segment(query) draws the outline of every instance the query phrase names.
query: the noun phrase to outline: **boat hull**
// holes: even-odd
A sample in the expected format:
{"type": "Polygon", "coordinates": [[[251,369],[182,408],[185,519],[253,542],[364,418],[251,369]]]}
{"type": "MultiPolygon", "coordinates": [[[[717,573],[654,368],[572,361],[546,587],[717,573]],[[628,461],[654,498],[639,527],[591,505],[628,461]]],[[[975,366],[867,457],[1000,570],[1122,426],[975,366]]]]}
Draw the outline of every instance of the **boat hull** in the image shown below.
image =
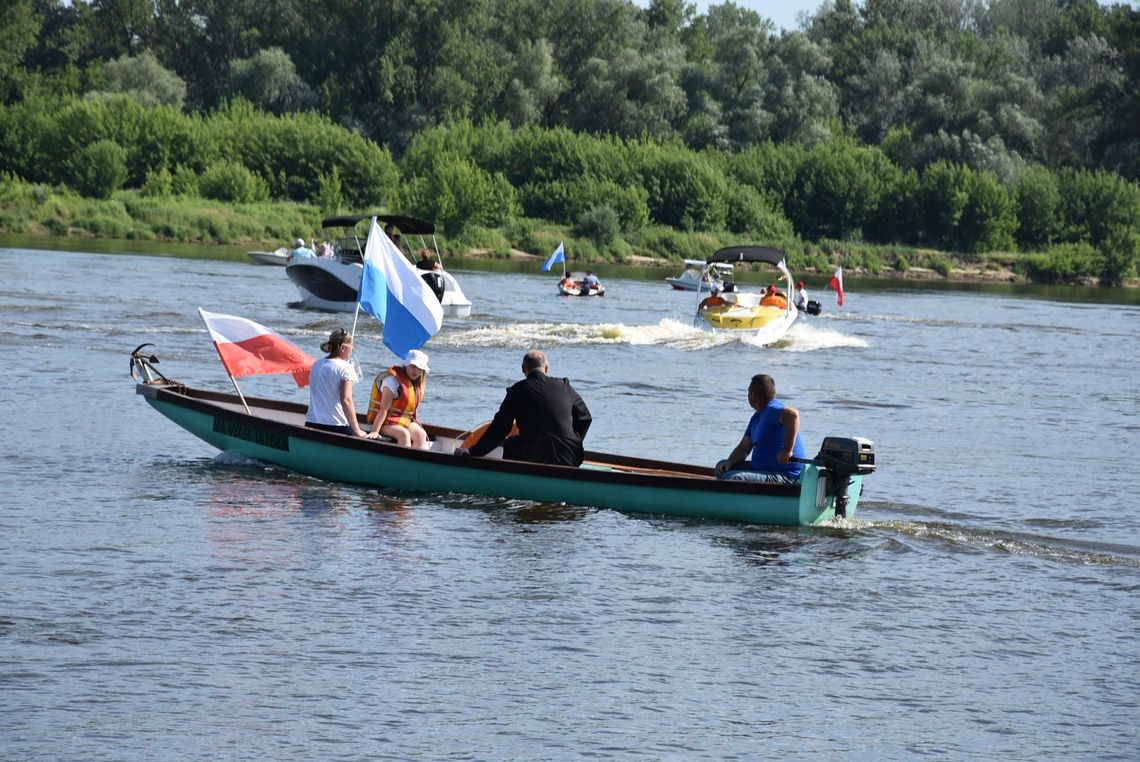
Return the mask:
{"type": "Polygon", "coordinates": [[[261,265],[278,266],[286,266],[289,260],[288,255],[288,250],[283,247],[271,252],[263,251],[251,251],[247,252],[247,256],[256,263],[261,265]]]}
{"type": "MultiPolygon", "coordinates": [[[[363,272],[363,264],[342,262],[331,259],[309,258],[289,263],[286,267],[286,274],[298,290],[302,306],[311,309],[341,312],[353,312],[356,308],[359,287],[363,272]]],[[[445,317],[470,317],[472,305],[463,294],[454,276],[447,272],[442,272],[445,290],[441,303],[445,317]]]]}
{"type": "MultiPolygon", "coordinates": [[[[413,450],[384,442],[334,434],[303,427],[304,407],[290,403],[246,398],[251,412],[246,413],[238,396],[190,389],[178,384],[139,384],[136,391],[161,414],[221,451],[234,452],[321,479],[399,490],[458,493],[564,503],[638,513],[772,525],[813,525],[835,518],[835,488],[825,469],[806,465],[800,485],[776,485],[715,480],[710,468],[587,452],[585,464],[577,468],[537,464],[491,458],[457,457],[450,453],[463,433],[434,425],[427,427],[434,440],[432,451],[413,450]]],[[[862,487],[862,478],[855,475],[847,486],[847,516],[854,516],[862,487]]]]}
{"type": "Polygon", "coordinates": [[[558,289],[561,296],[605,296],[605,286],[594,287],[584,291],[580,288],[567,288],[559,284],[558,289]]]}
{"type": "Polygon", "coordinates": [[[746,331],[754,333],[753,340],[763,345],[774,343],[784,338],[799,314],[795,308],[789,310],[775,307],[758,306],[748,307],[735,305],[726,306],[700,310],[700,315],[711,328],[719,330],[746,331]]]}

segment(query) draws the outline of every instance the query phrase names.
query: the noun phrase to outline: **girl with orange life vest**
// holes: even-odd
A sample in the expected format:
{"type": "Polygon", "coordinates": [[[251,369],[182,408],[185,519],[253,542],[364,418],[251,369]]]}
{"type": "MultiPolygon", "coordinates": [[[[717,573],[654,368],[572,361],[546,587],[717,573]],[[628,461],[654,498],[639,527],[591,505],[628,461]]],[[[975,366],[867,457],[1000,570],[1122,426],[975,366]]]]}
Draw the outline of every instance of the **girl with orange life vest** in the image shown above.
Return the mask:
{"type": "Polygon", "coordinates": [[[426,375],[429,371],[427,354],[418,350],[411,350],[404,359],[403,365],[395,365],[377,376],[373,385],[367,416],[372,428],[369,438],[377,438],[382,435],[392,438],[399,445],[425,449],[429,447],[427,432],[418,421],[416,413],[424,394],[426,375]]]}

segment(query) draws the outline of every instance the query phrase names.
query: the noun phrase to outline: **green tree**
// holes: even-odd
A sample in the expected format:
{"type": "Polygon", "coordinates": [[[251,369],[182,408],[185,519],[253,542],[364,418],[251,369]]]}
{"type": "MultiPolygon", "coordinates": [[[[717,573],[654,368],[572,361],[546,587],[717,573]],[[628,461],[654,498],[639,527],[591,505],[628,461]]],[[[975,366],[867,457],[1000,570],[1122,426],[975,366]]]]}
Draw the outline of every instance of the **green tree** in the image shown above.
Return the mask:
{"type": "Polygon", "coordinates": [[[88,197],[104,199],[110,198],[113,192],[121,188],[127,176],[126,151],[114,141],[103,139],[94,142],[81,148],[67,164],[70,185],[81,194],[88,197]]]}
{"type": "Polygon", "coordinates": [[[270,47],[257,52],[251,57],[235,61],[231,68],[230,77],[232,93],[243,97],[264,111],[281,114],[290,111],[301,111],[315,106],[316,98],[310,87],[299,77],[293,62],[287,53],[279,47],[270,47]]]}
{"type": "Polygon", "coordinates": [[[1014,191],[1018,215],[1017,243],[1024,248],[1047,247],[1053,241],[1056,212],[1060,202],[1060,193],[1056,176],[1044,166],[1032,165],[1023,170],[1015,186],[1014,191]]]}
{"type": "Polygon", "coordinates": [[[960,165],[954,165],[938,160],[927,167],[922,173],[916,201],[920,241],[944,249],[951,249],[958,240],[957,229],[969,199],[967,184],[968,170],[960,165]]]}
{"type": "Polygon", "coordinates": [[[993,175],[985,172],[971,172],[967,174],[966,190],[968,199],[962,213],[958,233],[957,248],[962,251],[978,253],[989,251],[1008,251],[1014,247],[1013,234],[1017,227],[1016,206],[1008,193],[993,175]]]}
{"type": "Polygon", "coordinates": [[[106,84],[103,93],[113,95],[125,95],[137,100],[142,106],[169,105],[182,108],[186,93],[186,84],[173,72],[163,67],[151,51],[144,51],[136,57],[130,57],[125,55],[103,64],[103,74],[106,84]]]}
{"type": "Polygon", "coordinates": [[[34,45],[42,27],[43,21],[42,16],[36,12],[33,0],[10,0],[0,6],[0,28],[4,33],[4,44],[0,46],[0,103],[6,103],[21,91],[29,73],[23,66],[24,56],[34,45]]]}

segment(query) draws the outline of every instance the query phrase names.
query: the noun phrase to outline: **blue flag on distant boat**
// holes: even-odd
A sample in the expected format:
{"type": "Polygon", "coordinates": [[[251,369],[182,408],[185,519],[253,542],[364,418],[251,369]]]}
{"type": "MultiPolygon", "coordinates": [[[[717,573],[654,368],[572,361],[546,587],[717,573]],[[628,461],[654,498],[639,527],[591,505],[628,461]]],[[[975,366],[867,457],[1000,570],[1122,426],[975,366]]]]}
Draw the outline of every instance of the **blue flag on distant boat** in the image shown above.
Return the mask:
{"type": "Polygon", "coordinates": [[[442,326],[443,312],[438,298],[412,265],[399,251],[373,218],[365,250],[364,265],[358,296],[359,305],[363,310],[379,319],[383,325],[383,343],[401,359],[411,350],[421,348],[442,326]]]}
{"type": "Polygon", "coordinates": [[[541,271],[545,272],[549,271],[554,264],[565,261],[565,257],[563,244],[561,241],[558,246],[542,267],[541,271]]]}

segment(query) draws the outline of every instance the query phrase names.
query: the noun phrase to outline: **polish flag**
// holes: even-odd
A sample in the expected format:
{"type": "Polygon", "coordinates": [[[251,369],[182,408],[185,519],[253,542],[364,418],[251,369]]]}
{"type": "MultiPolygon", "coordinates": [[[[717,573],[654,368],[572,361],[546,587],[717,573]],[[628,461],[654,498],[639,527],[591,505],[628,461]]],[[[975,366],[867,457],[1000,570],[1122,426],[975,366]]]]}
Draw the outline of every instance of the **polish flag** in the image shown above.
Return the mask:
{"type": "Polygon", "coordinates": [[[842,267],[837,267],[836,271],[828,283],[827,287],[836,291],[837,295],[837,304],[843,307],[844,299],[842,273],[842,267]]]}
{"type": "Polygon", "coordinates": [[[291,373],[299,387],[308,386],[310,369],[314,359],[288,340],[257,323],[241,317],[204,311],[199,307],[200,315],[212,339],[227,373],[232,377],[266,374],[291,373]]]}

